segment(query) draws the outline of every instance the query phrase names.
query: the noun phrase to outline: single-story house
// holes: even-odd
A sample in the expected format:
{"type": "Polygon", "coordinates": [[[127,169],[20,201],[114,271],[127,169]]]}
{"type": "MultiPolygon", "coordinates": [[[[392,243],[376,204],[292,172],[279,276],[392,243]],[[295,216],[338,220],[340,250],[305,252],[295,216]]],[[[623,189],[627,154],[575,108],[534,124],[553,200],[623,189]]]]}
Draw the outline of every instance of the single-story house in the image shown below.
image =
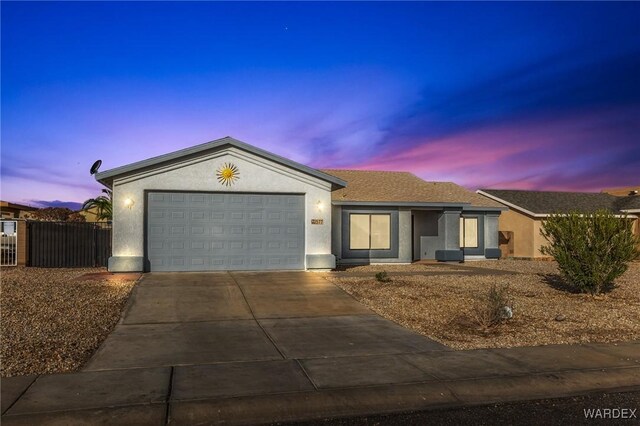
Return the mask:
{"type": "Polygon", "coordinates": [[[635,186],[620,187],[604,189],[600,192],[611,194],[612,195],[625,197],[632,196],[640,194],[640,185],[635,186]]]}
{"type": "Polygon", "coordinates": [[[0,201],[0,215],[2,219],[25,219],[30,214],[28,213],[39,209],[37,207],[33,207],[16,203],[9,202],[5,201],[0,201]]]}
{"type": "Polygon", "coordinates": [[[498,217],[507,208],[452,183],[425,181],[409,173],[342,170],[317,170],[228,137],[98,173],[95,179],[113,190],[113,251],[108,268],[115,271],[293,270],[334,268],[336,264],[363,263],[407,263],[420,259],[456,261],[466,258],[497,258],[500,254],[498,246],[498,217]]]}
{"type": "Polygon", "coordinates": [[[78,210],[78,213],[85,218],[85,222],[95,223],[98,222],[103,223],[109,221],[106,219],[98,219],[98,208],[96,207],[90,207],[92,208],[78,210]]]}
{"type": "Polygon", "coordinates": [[[480,189],[476,192],[509,208],[510,209],[499,216],[499,228],[501,239],[507,239],[512,249],[508,256],[519,258],[546,258],[539,250],[547,242],[540,233],[543,220],[552,214],[561,214],[575,211],[590,213],[603,209],[610,211],[621,216],[625,215],[634,220],[634,233],[640,235],[640,196],[629,191],[625,192],[626,196],[619,196],[606,193],[533,191],[521,190],[480,189]]]}

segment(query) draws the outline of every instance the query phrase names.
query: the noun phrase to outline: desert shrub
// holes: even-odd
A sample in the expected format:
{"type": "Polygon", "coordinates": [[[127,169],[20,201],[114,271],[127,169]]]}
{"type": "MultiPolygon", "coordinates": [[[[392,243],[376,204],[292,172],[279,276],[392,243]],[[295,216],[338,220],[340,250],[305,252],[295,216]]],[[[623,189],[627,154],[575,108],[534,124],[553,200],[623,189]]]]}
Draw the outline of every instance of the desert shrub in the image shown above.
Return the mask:
{"type": "Polygon", "coordinates": [[[563,279],[573,289],[594,295],[613,288],[614,280],[620,276],[627,270],[629,262],[638,257],[637,240],[632,231],[632,220],[625,217],[621,218],[604,209],[595,213],[583,214],[577,212],[561,215],[553,215],[543,221],[541,233],[548,243],[540,249],[543,254],[551,256],[556,260],[563,279]]]}
{"type": "Polygon", "coordinates": [[[508,285],[499,285],[493,284],[487,292],[479,294],[472,308],[470,318],[473,324],[482,330],[486,330],[511,318],[512,314],[513,304],[509,297],[509,289],[508,285]]]}
{"type": "Polygon", "coordinates": [[[386,271],[382,271],[375,274],[375,276],[376,280],[381,283],[387,283],[391,281],[391,280],[386,271]]]}

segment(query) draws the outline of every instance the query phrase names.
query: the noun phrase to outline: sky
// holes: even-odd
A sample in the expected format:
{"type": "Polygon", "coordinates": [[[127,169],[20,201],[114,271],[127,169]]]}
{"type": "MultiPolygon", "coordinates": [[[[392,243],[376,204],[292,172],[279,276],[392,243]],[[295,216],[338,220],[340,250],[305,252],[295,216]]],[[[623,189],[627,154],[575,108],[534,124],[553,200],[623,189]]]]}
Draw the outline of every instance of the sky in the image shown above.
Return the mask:
{"type": "Polygon", "coordinates": [[[514,3],[397,3],[103,2],[1,2],[1,199],[39,206],[81,202],[100,193],[101,187],[88,172],[93,161],[103,160],[101,171],[229,135],[311,167],[409,171],[427,180],[452,181],[470,189],[485,188],[598,191],[604,188],[640,185],[640,3],[596,3],[590,2],[514,3]]]}

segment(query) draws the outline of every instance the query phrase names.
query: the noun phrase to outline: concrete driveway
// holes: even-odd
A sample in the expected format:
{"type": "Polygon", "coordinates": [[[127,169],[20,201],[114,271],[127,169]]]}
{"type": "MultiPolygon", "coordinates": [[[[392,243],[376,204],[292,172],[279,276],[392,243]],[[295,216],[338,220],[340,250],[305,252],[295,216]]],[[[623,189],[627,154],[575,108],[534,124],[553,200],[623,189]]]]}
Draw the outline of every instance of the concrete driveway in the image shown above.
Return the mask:
{"type": "Polygon", "coordinates": [[[378,316],[318,274],[303,272],[246,273],[155,273],[147,274],[134,291],[120,323],[85,367],[86,371],[144,367],[156,367],[241,361],[252,361],[402,354],[436,350],[447,350],[444,346],[378,316]]]}
{"type": "Polygon", "coordinates": [[[258,424],[409,411],[576,395],[586,392],[640,390],[640,341],[619,344],[563,345],[525,348],[454,351],[375,315],[316,273],[212,273],[148,274],[136,288],[119,324],[81,372],[2,379],[2,425],[135,424],[258,424]]]}

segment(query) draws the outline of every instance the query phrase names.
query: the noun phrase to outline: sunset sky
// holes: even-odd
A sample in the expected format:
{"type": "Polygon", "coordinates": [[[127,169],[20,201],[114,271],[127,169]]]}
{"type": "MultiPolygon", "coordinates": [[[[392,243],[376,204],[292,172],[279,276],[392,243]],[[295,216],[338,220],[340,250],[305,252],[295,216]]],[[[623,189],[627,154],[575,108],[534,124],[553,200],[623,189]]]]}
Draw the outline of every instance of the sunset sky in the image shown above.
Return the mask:
{"type": "Polygon", "coordinates": [[[87,170],[95,160],[102,159],[104,170],[228,135],[313,167],[411,171],[424,179],[456,182],[468,187],[598,191],[602,188],[640,184],[640,3],[302,3],[122,2],[100,3],[2,3],[1,162],[1,199],[42,206],[64,202],[81,202],[101,191],[87,170]]]}

